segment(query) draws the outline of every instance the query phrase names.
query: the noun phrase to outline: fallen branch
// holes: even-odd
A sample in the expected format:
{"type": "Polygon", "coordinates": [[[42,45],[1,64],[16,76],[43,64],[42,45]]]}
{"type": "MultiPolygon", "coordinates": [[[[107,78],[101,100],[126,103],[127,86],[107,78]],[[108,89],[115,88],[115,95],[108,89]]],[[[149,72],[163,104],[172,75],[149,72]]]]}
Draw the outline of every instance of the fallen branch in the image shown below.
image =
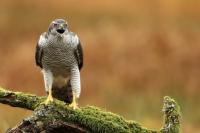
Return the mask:
{"type": "Polygon", "coordinates": [[[71,109],[63,102],[56,100],[52,103],[47,106],[43,104],[45,97],[38,97],[33,95],[16,92],[8,91],[0,87],[0,103],[7,104],[11,106],[25,108],[25,109],[34,110],[33,115],[23,120],[19,125],[14,128],[8,130],[7,133],[19,133],[26,132],[24,133],[41,132],[52,133],[56,132],[61,133],[69,132],[76,133],[84,133],[88,132],[95,133],[179,133],[180,123],[179,119],[180,115],[180,110],[178,104],[172,99],[168,96],[164,97],[164,102],[163,109],[165,122],[163,128],[159,131],[150,130],[143,127],[139,124],[133,121],[129,121],[118,115],[108,112],[102,110],[98,108],[90,106],[80,108],[76,110],[71,109]]]}

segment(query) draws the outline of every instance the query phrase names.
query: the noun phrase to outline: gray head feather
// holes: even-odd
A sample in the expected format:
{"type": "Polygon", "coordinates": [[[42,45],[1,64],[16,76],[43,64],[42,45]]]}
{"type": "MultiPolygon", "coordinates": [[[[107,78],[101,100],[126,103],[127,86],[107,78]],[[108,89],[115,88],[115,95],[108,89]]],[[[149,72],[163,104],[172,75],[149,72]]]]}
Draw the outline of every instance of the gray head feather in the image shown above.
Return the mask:
{"type": "Polygon", "coordinates": [[[65,33],[68,32],[68,26],[67,22],[63,19],[54,19],[56,20],[52,21],[49,27],[48,32],[50,34],[56,35],[60,35],[65,33]]]}

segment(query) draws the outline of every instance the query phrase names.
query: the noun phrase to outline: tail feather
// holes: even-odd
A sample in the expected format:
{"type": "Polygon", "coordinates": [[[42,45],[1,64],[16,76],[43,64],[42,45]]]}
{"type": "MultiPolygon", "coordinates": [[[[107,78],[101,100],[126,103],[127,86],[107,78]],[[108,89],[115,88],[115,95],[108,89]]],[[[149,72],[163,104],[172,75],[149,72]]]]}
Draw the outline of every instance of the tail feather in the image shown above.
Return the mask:
{"type": "Polygon", "coordinates": [[[57,99],[65,102],[66,103],[71,103],[73,98],[72,89],[70,81],[68,81],[66,85],[61,88],[54,86],[52,88],[52,96],[57,99]]]}

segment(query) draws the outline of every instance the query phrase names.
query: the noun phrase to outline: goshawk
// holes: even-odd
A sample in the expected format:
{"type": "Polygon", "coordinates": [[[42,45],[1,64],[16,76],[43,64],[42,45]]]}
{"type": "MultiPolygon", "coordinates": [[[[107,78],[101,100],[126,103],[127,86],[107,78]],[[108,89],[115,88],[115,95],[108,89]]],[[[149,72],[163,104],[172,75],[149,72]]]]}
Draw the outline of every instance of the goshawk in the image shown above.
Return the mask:
{"type": "Polygon", "coordinates": [[[41,34],[38,42],[36,48],[35,59],[37,67],[38,65],[42,70],[44,79],[45,89],[48,95],[47,99],[45,103],[47,104],[51,101],[53,101],[53,97],[71,104],[69,105],[75,109],[77,106],[77,99],[79,98],[81,90],[80,75],[80,71],[83,65],[83,54],[82,47],[80,41],[78,37],[75,33],[69,31],[67,22],[62,19],[55,19],[50,25],[47,32],[41,34]]]}

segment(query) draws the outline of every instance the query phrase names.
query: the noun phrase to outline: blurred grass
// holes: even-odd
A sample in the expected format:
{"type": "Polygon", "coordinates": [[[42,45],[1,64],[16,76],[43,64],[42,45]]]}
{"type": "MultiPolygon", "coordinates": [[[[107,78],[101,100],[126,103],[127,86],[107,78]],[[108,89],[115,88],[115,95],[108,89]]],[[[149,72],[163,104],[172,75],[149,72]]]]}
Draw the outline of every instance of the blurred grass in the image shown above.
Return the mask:
{"type": "MultiPolygon", "coordinates": [[[[77,33],[81,39],[84,48],[85,60],[84,68],[82,72],[82,86],[83,90],[80,100],[80,105],[93,104],[107,109],[120,114],[129,119],[133,119],[138,121],[150,128],[160,129],[162,121],[161,118],[162,96],[169,95],[175,98],[181,104],[183,115],[183,124],[182,129],[183,133],[191,132],[195,133],[200,131],[200,108],[199,104],[200,72],[200,40],[199,36],[200,32],[200,1],[192,0],[188,1],[184,0],[155,0],[151,1],[145,0],[120,0],[117,2],[113,0],[107,1],[75,0],[61,1],[63,0],[53,1],[41,0],[31,1],[23,0],[19,1],[3,0],[0,6],[0,60],[1,64],[0,69],[1,76],[0,81],[0,85],[8,88],[12,88],[18,91],[30,92],[39,95],[44,95],[43,83],[43,79],[39,69],[35,65],[34,58],[36,42],[40,34],[46,30],[50,22],[56,18],[63,18],[67,19],[71,30],[77,33]]],[[[16,125],[20,120],[31,113],[23,110],[0,105],[0,120],[3,124],[0,125],[0,132],[4,131],[9,127],[16,125]]]]}

